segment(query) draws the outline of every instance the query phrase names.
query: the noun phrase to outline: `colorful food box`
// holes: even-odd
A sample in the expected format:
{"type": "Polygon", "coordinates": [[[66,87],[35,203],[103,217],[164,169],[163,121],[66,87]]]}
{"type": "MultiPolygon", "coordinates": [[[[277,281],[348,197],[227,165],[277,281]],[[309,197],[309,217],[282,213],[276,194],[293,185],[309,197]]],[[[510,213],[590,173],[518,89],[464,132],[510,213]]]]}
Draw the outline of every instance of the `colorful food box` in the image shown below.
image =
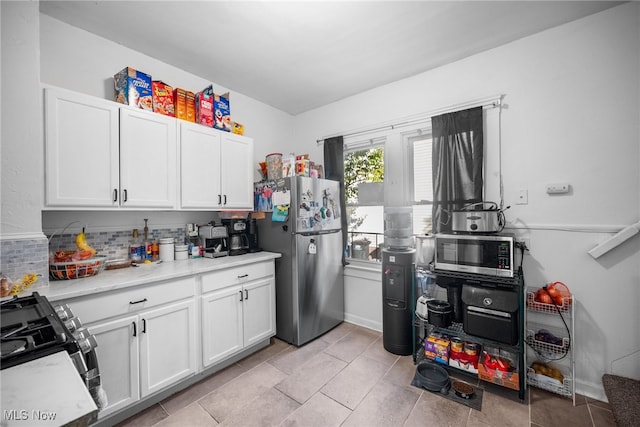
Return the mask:
{"type": "Polygon", "coordinates": [[[486,350],[482,351],[478,365],[478,375],[479,379],[518,391],[519,389],[519,374],[516,367],[517,355],[500,349],[487,348],[486,350]],[[496,359],[501,361],[509,367],[489,366],[489,359],[493,363],[496,359]]]}
{"type": "Polygon", "coordinates": [[[152,85],[153,111],[157,113],[172,117],[175,117],[175,108],[174,103],[173,88],[169,85],[161,81],[152,81],[152,85]]]}
{"type": "Polygon", "coordinates": [[[214,94],[212,85],[209,86],[197,93],[195,95],[196,122],[204,126],[213,127],[213,98],[214,94]]]}
{"type": "Polygon", "coordinates": [[[183,120],[187,120],[187,111],[186,102],[187,104],[186,95],[186,91],[180,88],[176,88],[173,92],[174,97],[175,111],[175,117],[183,120]]]}
{"type": "Polygon", "coordinates": [[[449,347],[450,341],[449,337],[445,335],[435,334],[430,334],[425,341],[425,356],[430,359],[443,364],[448,364],[449,358],[449,347]]]}
{"type": "Polygon", "coordinates": [[[186,120],[190,122],[196,122],[196,108],[195,93],[190,91],[186,91],[186,116],[187,116],[186,120]]]}
{"type": "Polygon", "coordinates": [[[464,352],[458,352],[451,350],[449,354],[449,366],[451,366],[471,373],[478,374],[478,367],[479,355],[470,355],[464,352]]]}
{"type": "Polygon", "coordinates": [[[214,117],[215,115],[214,127],[217,129],[229,132],[231,131],[231,120],[230,111],[229,94],[228,92],[222,95],[214,94],[214,117]]]}
{"type": "Polygon", "coordinates": [[[150,75],[134,69],[130,67],[126,67],[122,70],[114,75],[115,95],[115,101],[121,103],[150,111],[153,111],[152,86],[152,80],[150,75]]]}
{"type": "Polygon", "coordinates": [[[244,125],[241,124],[236,122],[232,122],[232,132],[233,134],[244,135],[244,125]]]}

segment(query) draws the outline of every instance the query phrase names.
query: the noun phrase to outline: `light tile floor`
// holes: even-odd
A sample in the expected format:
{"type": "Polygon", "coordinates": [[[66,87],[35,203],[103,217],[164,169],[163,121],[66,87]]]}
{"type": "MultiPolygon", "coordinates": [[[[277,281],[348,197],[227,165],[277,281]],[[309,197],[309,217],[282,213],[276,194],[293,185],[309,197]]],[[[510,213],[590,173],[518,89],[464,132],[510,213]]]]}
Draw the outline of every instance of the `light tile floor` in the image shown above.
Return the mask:
{"type": "Polygon", "coordinates": [[[534,388],[529,388],[525,403],[518,401],[516,393],[481,383],[484,390],[481,412],[474,410],[433,393],[410,386],[416,369],[411,356],[397,356],[384,350],[381,333],[347,323],[343,323],[328,333],[299,349],[274,338],[271,345],[204,380],[120,423],[118,427],[141,426],[167,427],[174,426],[323,426],[457,426],[479,427],[486,426],[516,426],[549,427],[593,426],[598,427],[615,426],[609,404],[578,396],[574,407],[571,400],[534,388]]]}

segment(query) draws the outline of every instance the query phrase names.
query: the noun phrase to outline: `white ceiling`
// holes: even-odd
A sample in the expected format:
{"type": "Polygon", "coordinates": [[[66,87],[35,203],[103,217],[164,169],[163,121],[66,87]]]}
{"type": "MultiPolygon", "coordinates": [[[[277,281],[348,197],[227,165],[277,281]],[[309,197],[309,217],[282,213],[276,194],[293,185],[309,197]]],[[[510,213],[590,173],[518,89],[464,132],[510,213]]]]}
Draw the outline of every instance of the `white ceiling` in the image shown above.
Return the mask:
{"type": "Polygon", "coordinates": [[[113,41],[294,115],[394,81],[414,75],[620,4],[612,1],[343,1],[324,2],[298,1],[40,1],[40,11],[45,14],[113,41]]]}

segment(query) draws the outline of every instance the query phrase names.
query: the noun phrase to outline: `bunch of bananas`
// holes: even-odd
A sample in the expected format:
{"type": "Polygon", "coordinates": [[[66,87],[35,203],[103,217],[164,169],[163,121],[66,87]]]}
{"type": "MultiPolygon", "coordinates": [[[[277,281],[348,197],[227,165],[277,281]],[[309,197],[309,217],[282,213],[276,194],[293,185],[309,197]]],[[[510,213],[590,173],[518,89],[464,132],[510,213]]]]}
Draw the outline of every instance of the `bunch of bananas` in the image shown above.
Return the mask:
{"type": "Polygon", "coordinates": [[[12,284],[6,277],[2,277],[0,285],[0,296],[17,295],[28,289],[31,285],[37,281],[38,277],[37,273],[26,273],[20,281],[12,284]]]}
{"type": "Polygon", "coordinates": [[[86,240],[86,236],[83,227],[82,232],[80,232],[76,237],[76,245],[80,251],[83,251],[90,252],[93,256],[96,252],[96,250],[88,244],[86,240]]]}

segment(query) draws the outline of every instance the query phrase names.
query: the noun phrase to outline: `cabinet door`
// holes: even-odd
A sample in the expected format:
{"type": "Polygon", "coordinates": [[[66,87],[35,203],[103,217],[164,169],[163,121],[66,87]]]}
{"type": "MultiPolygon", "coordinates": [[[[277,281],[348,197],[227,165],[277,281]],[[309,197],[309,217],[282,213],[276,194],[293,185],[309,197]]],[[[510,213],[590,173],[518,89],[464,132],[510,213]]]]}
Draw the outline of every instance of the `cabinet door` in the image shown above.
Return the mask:
{"type": "Polygon", "coordinates": [[[222,160],[221,171],[223,202],[222,209],[236,208],[245,209],[253,209],[253,143],[252,139],[242,136],[228,133],[223,133],[221,137],[221,156],[222,160]]]}
{"type": "Polygon", "coordinates": [[[269,337],[275,335],[275,282],[273,278],[269,278],[244,285],[243,315],[244,325],[244,346],[248,346],[269,337]]]}
{"type": "Polygon", "coordinates": [[[137,320],[137,316],[129,316],[124,318],[97,324],[88,327],[88,331],[96,336],[98,344],[96,350],[102,385],[107,395],[108,405],[98,414],[101,418],[138,401],[140,397],[138,362],[139,356],[137,320]]]}
{"type": "Polygon", "coordinates": [[[206,367],[239,351],[243,348],[242,290],[241,286],[237,285],[212,292],[202,296],[202,337],[203,365],[206,367]]]}
{"type": "Polygon", "coordinates": [[[220,133],[214,130],[201,125],[184,122],[180,122],[180,199],[182,208],[201,208],[210,209],[219,208],[222,202],[222,198],[220,178],[220,133]]]}
{"type": "Polygon", "coordinates": [[[120,174],[121,206],[136,207],[176,208],[177,158],[177,140],[176,119],[158,114],[126,107],[120,107],[120,174]]]}
{"type": "Polygon", "coordinates": [[[118,206],[119,171],[118,136],[118,107],[115,103],[80,94],[59,89],[47,88],[44,93],[45,97],[45,157],[46,205],[53,207],[107,207],[118,206]]]}
{"type": "Polygon", "coordinates": [[[143,397],[160,390],[174,383],[195,373],[196,367],[196,344],[195,303],[192,299],[145,312],[140,314],[138,324],[140,340],[140,372],[141,396],[143,397]]]}

